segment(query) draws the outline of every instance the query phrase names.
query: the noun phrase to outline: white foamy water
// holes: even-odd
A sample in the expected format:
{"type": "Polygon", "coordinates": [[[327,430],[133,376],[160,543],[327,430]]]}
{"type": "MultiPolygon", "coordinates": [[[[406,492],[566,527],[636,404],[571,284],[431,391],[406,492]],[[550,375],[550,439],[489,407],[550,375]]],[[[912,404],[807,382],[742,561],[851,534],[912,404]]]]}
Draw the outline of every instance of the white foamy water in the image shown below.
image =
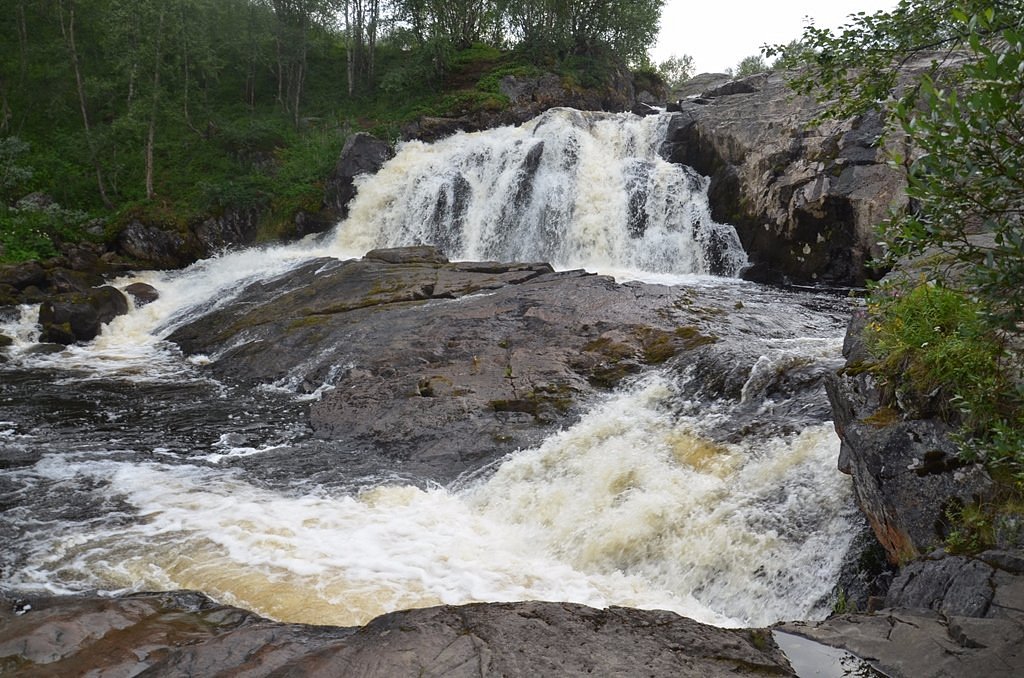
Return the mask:
{"type": "Polygon", "coordinates": [[[358,250],[415,243],[436,244],[453,259],[550,262],[558,268],[581,268],[601,272],[617,270],[648,274],[703,274],[736,275],[747,260],[733,227],[712,221],[706,197],[707,180],[686,167],[666,162],[659,154],[671,116],[652,116],[640,119],[630,114],[584,113],[569,109],[554,109],[523,125],[470,134],[458,134],[435,143],[408,142],[379,173],[361,182],[347,222],[338,229],[338,240],[345,248],[358,250]]]}
{"type": "Polygon", "coordinates": [[[490,478],[453,489],[382,485],[352,496],[324,491],[288,494],[255,487],[233,473],[196,466],[48,457],[31,470],[17,472],[28,485],[59,486],[94,478],[104,496],[121,496],[138,514],[130,521],[98,519],[86,525],[45,524],[28,537],[33,543],[31,566],[17,573],[7,584],[56,591],[96,588],[106,590],[199,589],[219,599],[281,620],[353,625],[394,609],[480,601],[565,600],[601,607],[612,605],[667,609],[707,622],[724,625],[758,624],[814,616],[817,600],[828,593],[853,530],[844,511],[849,503],[849,485],[833,471],[837,442],[827,423],[796,436],[740,446],[718,445],[702,438],[690,420],[673,418],[665,408],[673,392],[665,381],[656,378],[609,400],[574,427],[504,461],[490,478]]]}

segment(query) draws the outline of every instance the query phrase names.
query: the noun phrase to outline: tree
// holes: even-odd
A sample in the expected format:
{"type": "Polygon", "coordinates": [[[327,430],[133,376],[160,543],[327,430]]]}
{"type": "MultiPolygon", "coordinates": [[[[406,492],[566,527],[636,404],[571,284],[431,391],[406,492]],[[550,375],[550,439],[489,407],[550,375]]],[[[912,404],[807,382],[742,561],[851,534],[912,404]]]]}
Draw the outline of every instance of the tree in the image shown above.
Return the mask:
{"type": "Polygon", "coordinates": [[[742,59],[738,64],[733,72],[734,78],[742,78],[768,71],[769,67],[764,58],[760,55],[751,55],[742,59]]]}
{"type": "Polygon", "coordinates": [[[853,15],[851,23],[838,34],[809,25],[801,42],[808,48],[800,54],[781,46],[766,49],[766,53],[779,53],[783,64],[799,67],[791,81],[793,88],[831,102],[825,114],[833,117],[854,115],[883,104],[907,151],[892,159],[908,169],[909,194],[917,208],[912,212],[895,215],[882,226],[890,261],[940,248],[968,268],[967,284],[982,292],[992,312],[1008,323],[1024,322],[1024,246],[1021,221],[1024,214],[1024,68],[1022,64],[1024,9],[1019,3],[979,0],[956,2],[944,0],[902,0],[894,11],[853,15]],[[923,61],[924,72],[909,86],[900,88],[900,67],[915,59],[923,61]],[[980,231],[988,232],[992,238],[972,237],[980,231]]]}
{"type": "Polygon", "coordinates": [[[74,76],[85,137],[89,152],[90,160],[94,168],[98,191],[104,206],[110,209],[114,206],[108,196],[102,169],[98,156],[89,116],[89,109],[76,39],[75,24],[75,13],[76,7],[73,0],[67,0],[67,7],[64,0],[58,0],[57,7],[61,30],[74,76]]]}
{"type": "Polygon", "coordinates": [[[685,55],[680,56],[674,55],[662,62],[657,67],[657,71],[670,89],[679,87],[688,80],[693,77],[695,68],[693,58],[689,55],[685,55]]]}

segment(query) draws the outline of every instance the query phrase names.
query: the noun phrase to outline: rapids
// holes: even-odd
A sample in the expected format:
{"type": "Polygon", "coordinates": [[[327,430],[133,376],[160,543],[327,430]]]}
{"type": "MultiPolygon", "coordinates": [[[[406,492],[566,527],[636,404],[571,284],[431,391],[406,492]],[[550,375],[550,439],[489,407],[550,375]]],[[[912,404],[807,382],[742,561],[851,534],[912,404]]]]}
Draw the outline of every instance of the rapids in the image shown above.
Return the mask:
{"type": "Polygon", "coordinates": [[[756,625],[823,615],[855,527],[849,481],[835,471],[839,443],[829,421],[803,419],[764,390],[780,374],[832,365],[837,360],[847,305],[838,298],[765,289],[732,278],[747,261],[732,227],[710,220],[703,178],[658,156],[667,118],[579,113],[562,108],[521,127],[455,136],[436,144],[406,143],[378,175],[362,180],[349,219],[325,239],[220,254],[182,271],[144,272],[113,281],[119,287],[141,280],[160,290],[160,300],[114,320],[95,341],[58,350],[36,344],[35,307],[0,319],[0,331],[15,339],[0,367],[0,588],[7,592],[131,591],[188,588],[280,620],[355,626],[387,611],[445,603],[539,599],[666,609],[718,625],[756,625]],[[421,243],[437,244],[453,259],[540,260],[633,278],[708,289],[742,302],[753,295],[770,297],[779,314],[770,331],[726,348],[752,354],[740,399],[704,396],[707,376],[679,364],[649,371],[594,404],[572,427],[444,486],[387,468],[354,452],[318,455],[330,442],[313,437],[305,420],[310,394],[298,395],[289,380],[247,391],[212,379],[203,369],[216,355],[185,358],[164,338],[183,324],[229,302],[239,290],[315,258],[359,256],[370,248],[421,243]],[[820,308],[812,327],[787,325],[788,307],[820,308]],[[775,424],[729,429],[740,410],[775,424]]]}

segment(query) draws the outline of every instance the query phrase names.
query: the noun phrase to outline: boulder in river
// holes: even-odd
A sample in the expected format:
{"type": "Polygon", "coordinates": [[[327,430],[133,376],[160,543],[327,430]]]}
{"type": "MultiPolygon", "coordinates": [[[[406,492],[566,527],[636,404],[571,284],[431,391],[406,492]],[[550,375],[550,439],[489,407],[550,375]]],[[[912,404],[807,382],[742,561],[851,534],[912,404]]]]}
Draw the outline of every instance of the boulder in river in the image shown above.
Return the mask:
{"type": "Polygon", "coordinates": [[[155,301],[159,298],[159,291],[154,287],[146,283],[136,282],[128,285],[124,288],[124,292],[132,297],[137,307],[141,307],[155,301]]]}
{"type": "Polygon", "coordinates": [[[118,289],[108,286],[103,286],[84,294],[59,295],[42,303],[39,310],[39,322],[41,326],[40,341],[69,345],[78,341],[90,341],[98,335],[102,326],[118,316],[127,313],[128,309],[127,299],[118,289]]]}
{"type": "Polygon", "coordinates": [[[847,650],[867,659],[887,676],[902,678],[977,676],[1009,678],[1024,675],[1024,560],[1018,552],[990,551],[974,557],[935,557],[922,560],[905,567],[893,584],[886,601],[887,608],[875,614],[842,614],[817,623],[793,623],[782,625],[779,629],[847,650]]]}
{"type": "Polygon", "coordinates": [[[348,137],[333,170],[325,182],[323,207],[330,212],[338,219],[343,219],[347,214],[347,205],[356,194],[355,179],[359,175],[376,173],[393,154],[390,144],[367,133],[358,132],[348,137]]]}

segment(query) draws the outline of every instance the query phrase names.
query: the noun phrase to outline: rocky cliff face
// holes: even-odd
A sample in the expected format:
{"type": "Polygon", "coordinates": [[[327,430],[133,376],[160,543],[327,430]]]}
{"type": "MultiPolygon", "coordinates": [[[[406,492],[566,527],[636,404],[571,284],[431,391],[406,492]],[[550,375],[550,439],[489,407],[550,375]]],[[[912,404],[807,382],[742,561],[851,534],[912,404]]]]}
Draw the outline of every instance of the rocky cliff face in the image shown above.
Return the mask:
{"type": "Polygon", "coordinates": [[[711,178],[709,193],[714,219],[735,225],[754,266],[751,279],[858,286],[864,284],[867,264],[875,252],[875,227],[893,207],[903,206],[905,181],[900,171],[887,166],[880,140],[885,122],[877,112],[842,122],[813,123],[824,107],[805,97],[794,97],[780,74],[759,74],[738,82],[706,76],[681,92],[687,96],[669,109],[677,112],[665,152],[671,160],[688,164],[711,178]]]}

